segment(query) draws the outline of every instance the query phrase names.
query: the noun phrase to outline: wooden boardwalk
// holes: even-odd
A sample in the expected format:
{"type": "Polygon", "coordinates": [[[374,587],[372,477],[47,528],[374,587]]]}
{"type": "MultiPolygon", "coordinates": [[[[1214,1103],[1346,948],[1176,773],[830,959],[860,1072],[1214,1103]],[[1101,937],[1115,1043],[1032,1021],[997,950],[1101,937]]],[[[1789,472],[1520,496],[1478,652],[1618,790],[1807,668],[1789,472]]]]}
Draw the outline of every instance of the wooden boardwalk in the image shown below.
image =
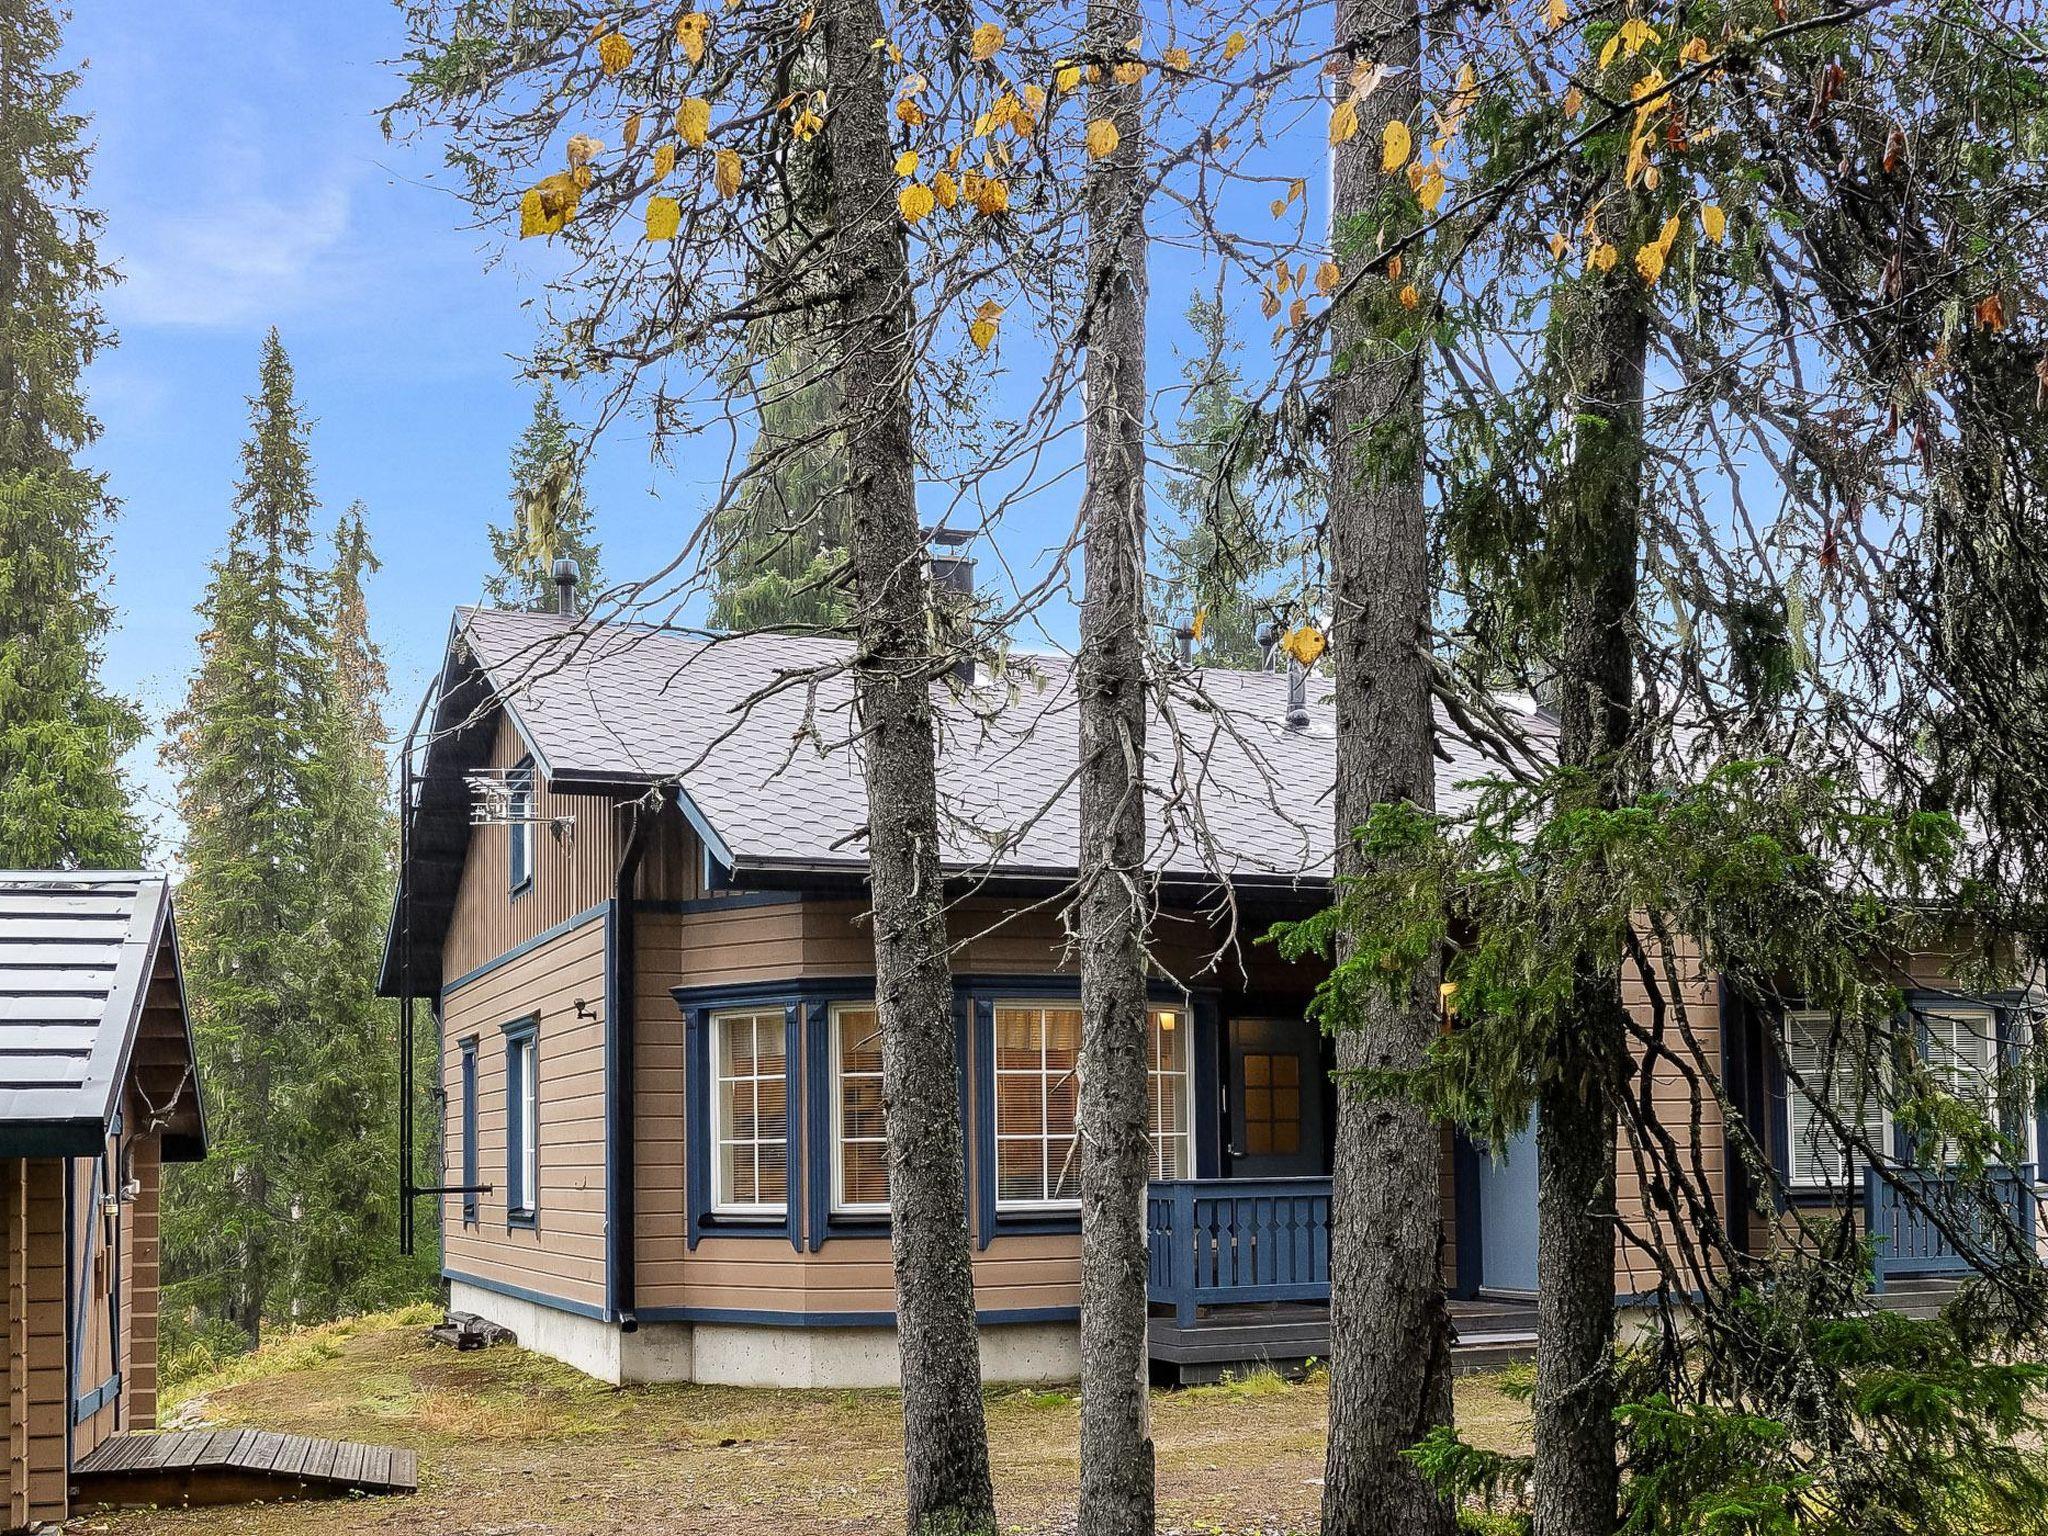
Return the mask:
{"type": "Polygon", "coordinates": [[[417,1491],[417,1455],[409,1450],[243,1429],[118,1434],[81,1460],[72,1474],[78,1505],[212,1505],[367,1494],[399,1494],[417,1491]]]}

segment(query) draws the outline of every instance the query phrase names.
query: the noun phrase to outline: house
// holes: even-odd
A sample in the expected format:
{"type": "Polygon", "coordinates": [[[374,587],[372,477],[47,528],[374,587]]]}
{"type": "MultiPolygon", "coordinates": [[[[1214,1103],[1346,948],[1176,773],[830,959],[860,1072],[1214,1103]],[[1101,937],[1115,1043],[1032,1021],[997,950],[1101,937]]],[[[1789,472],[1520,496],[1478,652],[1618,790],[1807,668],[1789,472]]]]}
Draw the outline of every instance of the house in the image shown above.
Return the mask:
{"type": "Polygon", "coordinates": [[[9,1441],[3,1513],[7,1529],[68,1518],[73,1470],[116,1433],[155,1424],[158,1299],[158,1196],[161,1165],[205,1155],[206,1129],[182,987],[171,892],[164,876],[144,873],[0,872],[0,1248],[5,1264],[9,1441]]]}
{"type": "MultiPolygon", "coordinates": [[[[606,1379],[814,1386],[882,1384],[896,1377],[881,1084],[860,836],[866,813],[843,641],[794,635],[710,637],[676,628],[475,609],[457,613],[416,761],[408,754],[403,869],[381,988],[432,1007],[442,1050],[443,1246],[452,1307],[509,1326],[524,1343],[606,1379]]],[[[1155,1362],[1184,1376],[1233,1360],[1324,1352],[1333,1095],[1326,1044],[1302,1014],[1321,972],[1252,941],[1275,920],[1309,912],[1328,895],[1335,730],[1328,705],[1277,673],[1193,669],[1150,737],[1153,861],[1161,886],[1153,996],[1155,1362]]],[[[1049,656],[936,687],[973,1264],[987,1380],[1049,1380],[1076,1375],[1079,1251],[1074,1140],[1079,981],[1059,921],[1077,844],[1075,699],[1069,663],[1049,656]]],[[[1736,1071],[1737,1103],[1815,1200],[1847,1197],[1759,1033],[1780,1023],[1725,1015],[1714,978],[1679,964],[1691,1028],[1647,1071],[1675,1141],[1749,1222],[1743,1171],[1727,1153],[1722,1100],[1690,1092],[1684,1067],[1736,1071]]],[[[1477,1320],[1526,1341],[1535,1276],[1533,1137],[1489,1154],[1445,1136],[1445,1284],[1477,1320]]],[[[1447,726],[1438,794],[1457,805],[1488,759],[1447,726]]],[[[1998,1039],[1997,1011],[1957,1012],[1950,1042],[1966,1054],[1998,1039]]],[[[1617,1242],[1617,1291],[1631,1296],[1655,1284],[1633,1244],[1617,1242]]],[[[1637,1168],[1619,1168],[1624,1222],[1655,1222],[1637,1168]]],[[[1526,704],[1522,724],[1541,737],[1549,722],[1526,704]]]]}

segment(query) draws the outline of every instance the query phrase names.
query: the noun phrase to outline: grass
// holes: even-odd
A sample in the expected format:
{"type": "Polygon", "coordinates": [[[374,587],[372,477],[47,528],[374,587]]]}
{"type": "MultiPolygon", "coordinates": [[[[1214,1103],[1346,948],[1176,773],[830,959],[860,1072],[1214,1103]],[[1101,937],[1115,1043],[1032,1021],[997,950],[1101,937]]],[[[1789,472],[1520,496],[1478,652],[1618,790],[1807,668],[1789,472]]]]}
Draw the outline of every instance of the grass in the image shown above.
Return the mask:
{"type": "MultiPolygon", "coordinates": [[[[186,1420],[411,1446],[422,1458],[422,1488],[417,1497],[211,1511],[140,1511],[93,1518],[89,1529],[111,1536],[514,1536],[580,1536],[587,1532],[631,1531],[649,1536],[730,1536],[731,1531],[772,1528],[773,1536],[847,1536],[897,1527],[902,1496],[900,1402],[893,1392],[758,1391],[702,1386],[611,1388],[538,1356],[508,1347],[463,1355],[424,1342],[432,1311],[415,1308],[294,1333],[179,1388],[175,1398],[186,1420]]],[[[1297,1383],[1264,1369],[1212,1386],[1154,1396],[1162,1531],[1247,1536],[1313,1529],[1320,1487],[1326,1384],[1317,1373],[1297,1383]]],[[[1078,1400],[1070,1388],[990,1388],[985,1403],[1004,1531],[1020,1536],[1070,1531],[1078,1472],[1078,1400]]],[[[1526,1409],[1482,1376],[1458,1383],[1460,1424],[1479,1443],[1512,1449],[1526,1431],[1526,1409]]]]}

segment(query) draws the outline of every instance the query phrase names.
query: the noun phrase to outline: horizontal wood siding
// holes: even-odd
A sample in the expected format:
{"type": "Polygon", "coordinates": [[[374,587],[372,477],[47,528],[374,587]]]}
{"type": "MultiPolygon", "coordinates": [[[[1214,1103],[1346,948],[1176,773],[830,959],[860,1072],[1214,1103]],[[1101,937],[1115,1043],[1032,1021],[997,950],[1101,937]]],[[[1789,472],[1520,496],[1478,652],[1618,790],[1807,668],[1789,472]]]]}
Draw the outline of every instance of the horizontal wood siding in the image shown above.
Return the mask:
{"type": "MultiPolygon", "coordinates": [[[[509,828],[485,825],[471,829],[468,854],[443,949],[443,982],[451,982],[611,896],[616,876],[615,803],[607,796],[559,794],[544,780],[537,782],[536,805],[543,822],[534,831],[535,876],[528,890],[516,896],[509,889],[509,828]],[[550,828],[549,817],[574,817],[573,825],[558,838],[550,828]]],[[[516,766],[527,753],[515,728],[502,710],[488,767],[498,773],[516,766]]]]}
{"type": "Polygon", "coordinates": [[[68,1514],[66,1355],[69,1333],[66,1315],[64,1247],[65,1163],[54,1159],[0,1161],[0,1207],[4,1205],[9,1415],[7,1513],[10,1526],[62,1521],[68,1514]]]}
{"type": "MultiPolygon", "coordinates": [[[[1696,947],[1686,942],[1648,979],[1632,966],[1623,973],[1624,1002],[1641,1027],[1655,1032],[1660,1048],[1653,1064],[1641,1044],[1634,1049],[1639,1072],[1648,1070],[1650,1094],[1656,1117],[1675,1149],[1684,1179],[1707,1193],[1717,1207],[1724,1202],[1726,1141],[1720,1102],[1715,1092],[1721,1073],[1721,1025],[1717,979],[1703,969],[1696,947]]],[[[1645,1174],[1656,1171],[1652,1158],[1665,1156],[1663,1149],[1638,1148],[1625,1133],[1619,1139],[1617,1162],[1617,1208],[1624,1233],[1666,1249],[1692,1220],[1682,1208],[1675,1216],[1649,1199],[1645,1174]]],[[[1637,1295],[1655,1289],[1661,1277],[1640,1243],[1617,1236],[1616,1285],[1622,1295],[1637,1295]]]]}
{"type": "Polygon", "coordinates": [[[477,1037],[477,1167],[480,1180],[494,1188],[477,1198],[479,1221],[464,1226],[461,1196],[446,1197],[443,1207],[444,1266],[450,1271],[594,1307],[605,1305],[606,923],[601,915],[526,952],[448,995],[443,1002],[444,1183],[460,1184],[463,1166],[461,1040],[477,1037]],[[507,1125],[505,1024],[538,1015],[537,1221],[532,1228],[508,1225],[506,1204],[507,1125]],[[597,1018],[579,1018],[575,1004],[580,997],[597,1018]]]}

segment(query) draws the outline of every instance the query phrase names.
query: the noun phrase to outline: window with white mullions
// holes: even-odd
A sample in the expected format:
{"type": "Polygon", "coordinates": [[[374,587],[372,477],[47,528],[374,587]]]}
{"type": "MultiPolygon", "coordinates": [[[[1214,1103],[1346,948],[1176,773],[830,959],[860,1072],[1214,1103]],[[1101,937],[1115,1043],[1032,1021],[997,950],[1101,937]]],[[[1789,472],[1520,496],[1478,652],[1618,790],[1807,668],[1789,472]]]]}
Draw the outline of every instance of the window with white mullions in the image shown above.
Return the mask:
{"type": "Polygon", "coordinates": [[[538,1086],[536,1034],[530,1020],[508,1028],[506,1060],[507,1148],[507,1214],[510,1221],[532,1223],[537,1209],[537,1150],[540,1109],[538,1086]]]}
{"type": "MultiPolygon", "coordinates": [[[[1993,1129],[2008,1128],[2001,1093],[2001,1046],[1996,1012],[1986,1009],[1928,1009],[1917,1014],[1925,1063],[1946,1091],[1982,1115],[1993,1129]]],[[[1937,1162],[1950,1160],[1949,1148],[1943,1147],[1937,1162]]],[[[1994,1152],[1991,1160],[2002,1161],[1994,1152]]]]}
{"type": "MultiPolygon", "coordinates": [[[[1080,1184],[1078,1117],[1082,1015],[1078,1006],[1012,1003],[995,1006],[993,1039],[995,1159],[999,1210],[1066,1209],[1078,1203],[1080,1184]]],[[[1153,1150],[1151,1176],[1160,1179],[1186,1178],[1192,1169],[1192,1090],[1188,1014],[1181,1008],[1155,1007],[1148,1010],[1148,1126],[1153,1150]]]]}
{"type": "Polygon", "coordinates": [[[1865,1143],[1883,1153],[1888,1151],[1890,1117],[1886,1101],[1888,1043],[1861,1025],[1839,1024],[1824,1012],[1788,1013],[1784,1026],[1788,1136],[1788,1181],[1794,1188],[1848,1188],[1863,1159],[1834,1126],[1861,1127],[1865,1143]]]}
{"type": "Polygon", "coordinates": [[[883,1050],[878,1012],[871,1004],[834,1004],[830,1011],[833,1059],[833,1210],[839,1214],[886,1215],[889,1209],[889,1178],[883,1083],[883,1050]]]}
{"type": "Polygon", "coordinates": [[[785,1014],[781,1008],[713,1013],[711,1019],[712,1077],[713,1210],[719,1214],[742,1216],[784,1216],[788,1207],[788,1088],[785,1014]]]}

